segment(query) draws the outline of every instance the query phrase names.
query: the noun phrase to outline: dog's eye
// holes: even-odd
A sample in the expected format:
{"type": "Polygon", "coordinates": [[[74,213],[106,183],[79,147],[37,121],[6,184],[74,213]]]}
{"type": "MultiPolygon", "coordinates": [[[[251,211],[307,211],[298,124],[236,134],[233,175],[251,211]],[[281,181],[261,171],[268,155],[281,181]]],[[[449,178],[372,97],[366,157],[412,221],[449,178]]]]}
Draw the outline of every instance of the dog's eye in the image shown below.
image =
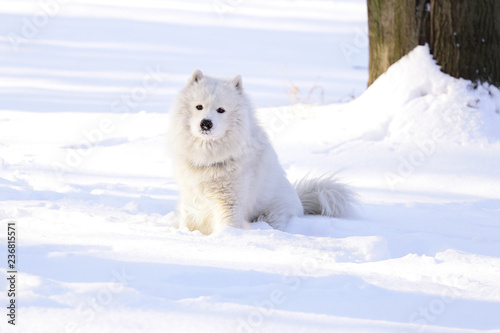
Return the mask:
{"type": "Polygon", "coordinates": [[[196,108],[198,110],[202,110],[203,108],[203,106],[201,105],[197,105],[196,108]]]}
{"type": "Polygon", "coordinates": [[[217,109],[217,112],[220,113],[224,113],[225,111],[225,109],[224,109],[220,107],[220,108],[217,109]]]}

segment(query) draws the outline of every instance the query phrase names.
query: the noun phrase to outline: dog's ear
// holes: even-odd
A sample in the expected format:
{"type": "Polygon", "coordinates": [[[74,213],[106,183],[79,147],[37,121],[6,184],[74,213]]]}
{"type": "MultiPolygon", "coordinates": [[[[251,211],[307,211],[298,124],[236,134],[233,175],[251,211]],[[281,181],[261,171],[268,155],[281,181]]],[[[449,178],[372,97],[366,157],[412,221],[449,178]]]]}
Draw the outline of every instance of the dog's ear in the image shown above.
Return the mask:
{"type": "Polygon", "coordinates": [[[231,81],[232,85],[239,91],[242,91],[242,80],[241,75],[236,75],[231,81]]]}
{"type": "Polygon", "coordinates": [[[190,85],[194,83],[197,82],[204,77],[203,73],[200,70],[196,69],[192,74],[188,82],[189,86],[190,85]]]}

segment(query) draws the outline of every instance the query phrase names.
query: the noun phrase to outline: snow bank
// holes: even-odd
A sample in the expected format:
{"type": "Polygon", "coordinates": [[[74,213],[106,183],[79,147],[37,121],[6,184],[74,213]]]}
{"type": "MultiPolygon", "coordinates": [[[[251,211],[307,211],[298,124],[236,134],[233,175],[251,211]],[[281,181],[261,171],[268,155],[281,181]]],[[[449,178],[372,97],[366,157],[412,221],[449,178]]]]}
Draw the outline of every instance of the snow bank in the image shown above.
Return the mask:
{"type": "Polygon", "coordinates": [[[487,198],[500,198],[500,159],[491,157],[492,150],[500,153],[500,89],[486,84],[475,85],[470,81],[454,78],[441,72],[429,52],[428,46],[419,46],[394,64],[383,74],[358,98],[350,103],[322,106],[302,105],[260,110],[261,118],[276,146],[282,150],[280,157],[285,165],[294,161],[288,171],[292,179],[300,178],[311,169],[321,173],[341,170],[347,181],[361,187],[386,191],[380,199],[388,198],[395,189],[411,194],[422,193],[420,200],[432,201],[444,194],[450,199],[448,194],[487,198]],[[302,155],[303,159],[297,160],[296,155],[302,155]]]}
{"type": "Polygon", "coordinates": [[[492,143],[500,141],[500,91],[497,87],[486,84],[475,85],[471,81],[454,78],[442,72],[430,53],[427,45],[417,47],[393,65],[383,74],[358,98],[347,104],[316,107],[305,105],[297,105],[289,107],[261,110],[264,124],[268,127],[272,137],[281,136],[283,141],[338,142],[351,140],[384,141],[389,144],[400,145],[431,140],[441,143],[492,143]],[[294,126],[299,120],[301,128],[294,126]],[[281,124],[292,128],[282,129],[281,124]],[[274,114],[278,113],[278,120],[274,114]]]}
{"type": "Polygon", "coordinates": [[[469,143],[496,142],[500,140],[500,90],[488,84],[476,85],[467,80],[454,78],[442,72],[430,54],[428,45],[417,47],[393,65],[373,83],[361,97],[351,103],[347,112],[353,110],[363,123],[371,123],[371,128],[380,129],[373,132],[368,131],[360,134],[372,139],[381,138],[397,143],[427,140],[431,139],[444,142],[469,143]]]}

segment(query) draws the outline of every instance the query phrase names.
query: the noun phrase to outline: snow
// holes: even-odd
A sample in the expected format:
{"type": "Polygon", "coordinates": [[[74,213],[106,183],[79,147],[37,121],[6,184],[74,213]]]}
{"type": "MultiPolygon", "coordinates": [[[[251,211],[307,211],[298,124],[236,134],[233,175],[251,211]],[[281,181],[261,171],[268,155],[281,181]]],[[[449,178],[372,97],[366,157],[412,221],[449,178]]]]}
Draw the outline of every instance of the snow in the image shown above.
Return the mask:
{"type": "MultiPolygon", "coordinates": [[[[1,332],[482,332],[500,332],[500,89],[452,78],[440,72],[425,45],[417,48],[393,66],[365,91],[368,49],[362,37],[366,27],[366,4],[362,1],[112,1],[83,0],[70,2],[11,1],[0,10],[0,95],[0,219],[4,236],[9,222],[16,222],[18,243],[17,328],[6,323],[7,292],[0,292],[0,303],[5,310],[0,325],[1,332]],[[361,195],[360,214],[348,220],[311,216],[292,219],[284,231],[274,230],[264,222],[254,223],[248,231],[229,227],[209,236],[178,229],[175,208],[178,192],[167,147],[168,106],[195,67],[220,77],[242,74],[244,85],[258,109],[260,117],[292,182],[306,175],[335,171],[361,195]],[[8,36],[22,36],[25,22],[34,22],[36,28],[15,50],[8,36]],[[46,24],[42,19],[43,6],[49,6],[46,24]]],[[[6,237],[0,236],[0,289],[7,290],[6,237]]]]}

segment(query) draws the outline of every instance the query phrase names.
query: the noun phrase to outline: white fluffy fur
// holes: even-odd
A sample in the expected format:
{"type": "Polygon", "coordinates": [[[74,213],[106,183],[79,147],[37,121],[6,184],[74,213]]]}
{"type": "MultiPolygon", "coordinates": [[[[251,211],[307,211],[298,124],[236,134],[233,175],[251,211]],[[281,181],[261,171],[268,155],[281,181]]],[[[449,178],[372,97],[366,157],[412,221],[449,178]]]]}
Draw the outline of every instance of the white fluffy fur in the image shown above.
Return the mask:
{"type": "Polygon", "coordinates": [[[275,228],[283,228],[291,217],[307,214],[321,214],[331,216],[343,216],[350,213],[354,200],[354,195],[346,186],[338,183],[331,177],[322,177],[315,179],[306,178],[296,184],[297,192],[290,184],[265,133],[256,120],[251,106],[243,91],[241,77],[237,76],[229,80],[222,80],[205,76],[197,69],[192,75],[187,85],[181,92],[171,112],[170,142],[175,164],[176,174],[180,189],[180,226],[207,234],[225,226],[244,228],[249,221],[265,221],[275,228]],[[203,131],[200,124],[203,119],[209,119],[213,125],[209,131],[203,131]],[[216,112],[220,108],[224,108],[225,112],[216,112]],[[202,106],[202,110],[197,109],[198,104],[202,106]]]}
{"type": "Polygon", "coordinates": [[[336,181],[334,175],[325,175],[320,177],[314,178],[306,177],[294,184],[294,188],[299,196],[303,206],[305,214],[314,215],[323,215],[333,217],[345,217],[355,215],[355,205],[357,198],[354,192],[347,186],[336,181]]]}

